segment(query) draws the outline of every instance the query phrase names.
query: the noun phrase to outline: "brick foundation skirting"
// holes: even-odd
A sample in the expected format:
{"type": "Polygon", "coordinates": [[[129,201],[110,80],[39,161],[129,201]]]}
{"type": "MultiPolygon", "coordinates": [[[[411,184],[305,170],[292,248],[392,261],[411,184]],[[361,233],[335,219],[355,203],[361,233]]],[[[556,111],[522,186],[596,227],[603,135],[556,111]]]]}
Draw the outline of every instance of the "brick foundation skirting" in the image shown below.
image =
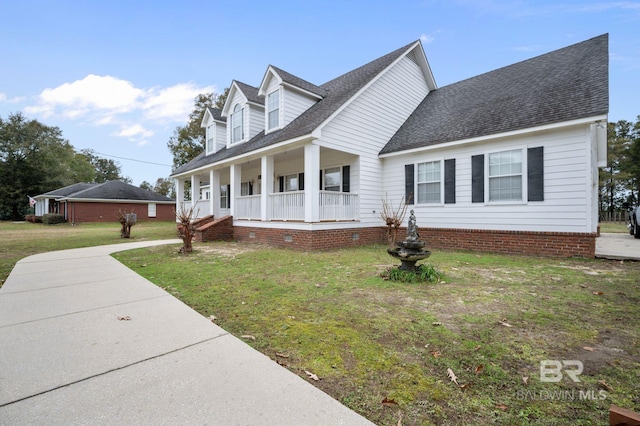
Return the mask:
{"type": "MultiPolygon", "coordinates": [[[[512,254],[533,255],[547,257],[580,257],[591,258],[595,257],[595,247],[596,233],[578,233],[511,231],[455,229],[419,228],[420,238],[425,241],[428,249],[445,249],[512,254]]],[[[209,232],[201,234],[204,241],[217,240],[229,240],[232,234],[233,240],[308,251],[325,250],[373,244],[387,244],[386,227],[332,229],[315,231],[233,226],[231,217],[226,217],[221,228],[212,225],[209,232]]],[[[399,229],[397,240],[405,239],[406,229],[399,229]]]]}

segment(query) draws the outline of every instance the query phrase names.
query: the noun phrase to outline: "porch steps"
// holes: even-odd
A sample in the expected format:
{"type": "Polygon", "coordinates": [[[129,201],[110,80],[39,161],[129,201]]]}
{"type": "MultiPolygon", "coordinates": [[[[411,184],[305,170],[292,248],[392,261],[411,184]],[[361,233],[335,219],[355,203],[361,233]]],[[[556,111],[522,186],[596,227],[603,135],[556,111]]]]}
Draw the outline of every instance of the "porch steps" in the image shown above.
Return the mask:
{"type": "Polygon", "coordinates": [[[216,219],[211,216],[204,217],[194,222],[194,240],[199,242],[216,241],[229,241],[233,240],[233,218],[230,214],[216,219]]]}

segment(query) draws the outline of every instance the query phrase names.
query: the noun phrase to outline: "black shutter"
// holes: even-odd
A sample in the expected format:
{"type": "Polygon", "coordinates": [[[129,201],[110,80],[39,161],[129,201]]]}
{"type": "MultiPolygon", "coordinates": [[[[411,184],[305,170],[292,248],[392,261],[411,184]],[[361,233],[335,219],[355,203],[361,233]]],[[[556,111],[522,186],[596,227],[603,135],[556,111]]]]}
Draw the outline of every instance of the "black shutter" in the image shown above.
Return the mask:
{"type": "Polygon", "coordinates": [[[527,171],[528,193],[528,201],[544,201],[544,177],[543,154],[543,147],[536,147],[527,149],[527,171]]]}
{"type": "Polygon", "coordinates": [[[320,170],[319,173],[319,189],[322,190],[323,188],[323,170],[320,170]]]}
{"type": "Polygon", "coordinates": [[[405,204],[409,205],[410,204],[414,204],[414,164],[406,164],[405,167],[405,204]]]}
{"type": "Polygon", "coordinates": [[[279,176],[279,192],[284,192],[284,176],[279,176]]]}
{"type": "Polygon", "coordinates": [[[444,161],[444,200],[445,204],[452,204],[456,202],[455,171],[455,159],[449,159],[444,161]]]}
{"type": "Polygon", "coordinates": [[[301,191],[305,190],[304,189],[304,173],[299,173],[298,176],[298,189],[301,191]]]}
{"type": "Polygon", "coordinates": [[[349,193],[350,191],[350,167],[349,165],[345,165],[342,169],[342,192],[349,193]]]}
{"type": "Polygon", "coordinates": [[[231,200],[232,196],[231,191],[231,184],[227,185],[227,208],[230,208],[231,206],[231,200]]]}
{"type": "Polygon", "coordinates": [[[480,202],[480,203],[484,202],[484,155],[476,155],[472,157],[472,202],[475,203],[480,202]]]}
{"type": "Polygon", "coordinates": [[[249,194],[247,195],[253,195],[253,183],[251,182],[248,183],[249,187],[249,194]]]}

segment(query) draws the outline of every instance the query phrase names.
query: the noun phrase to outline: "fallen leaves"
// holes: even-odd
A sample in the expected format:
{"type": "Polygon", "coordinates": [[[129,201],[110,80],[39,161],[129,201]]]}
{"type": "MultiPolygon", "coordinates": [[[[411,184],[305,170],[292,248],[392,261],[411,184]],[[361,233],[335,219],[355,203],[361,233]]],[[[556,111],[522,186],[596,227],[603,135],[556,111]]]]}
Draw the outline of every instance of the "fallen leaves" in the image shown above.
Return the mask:
{"type": "Polygon", "coordinates": [[[210,321],[215,323],[215,322],[217,319],[218,318],[214,315],[210,315],[208,318],[210,321]]]}
{"type": "Polygon", "coordinates": [[[255,336],[251,335],[243,335],[240,337],[247,340],[250,340],[255,341],[256,340],[255,336]]]}
{"type": "Polygon", "coordinates": [[[613,392],[613,388],[609,385],[603,380],[598,380],[598,384],[603,388],[609,392],[613,392]]]}
{"type": "Polygon", "coordinates": [[[317,381],[319,380],[319,377],[315,374],[309,371],[306,370],[304,371],[312,380],[317,381]]]}
{"type": "Polygon", "coordinates": [[[595,295],[602,295],[605,293],[601,291],[592,291],[592,294],[595,295]]]}
{"type": "Polygon", "coordinates": [[[430,352],[434,358],[438,358],[438,357],[442,356],[441,352],[436,350],[432,351],[430,351],[430,352]]]}
{"type": "Polygon", "coordinates": [[[131,317],[129,316],[117,316],[117,319],[120,321],[130,321],[131,319],[131,317]]]}
{"type": "Polygon", "coordinates": [[[457,381],[457,377],[451,368],[447,368],[447,375],[450,379],[453,382],[457,385],[460,386],[458,382],[457,381]]]}
{"type": "Polygon", "coordinates": [[[502,319],[504,320],[499,321],[499,324],[506,327],[513,327],[512,325],[507,322],[506,318],[502,319]]]}
{"type": "Polygon", "coordinates": [[[390,407],[396,407],[399,405],[392,399],[388,399],[390,398],[386,397],[381,401],[382,405],[390,407]]]}
{"type": "Polygon", "coordinates": [[[484,366],[481,364],[477,366],[474,371],[476,375],[481,373],[483,370],[484,366]]]}

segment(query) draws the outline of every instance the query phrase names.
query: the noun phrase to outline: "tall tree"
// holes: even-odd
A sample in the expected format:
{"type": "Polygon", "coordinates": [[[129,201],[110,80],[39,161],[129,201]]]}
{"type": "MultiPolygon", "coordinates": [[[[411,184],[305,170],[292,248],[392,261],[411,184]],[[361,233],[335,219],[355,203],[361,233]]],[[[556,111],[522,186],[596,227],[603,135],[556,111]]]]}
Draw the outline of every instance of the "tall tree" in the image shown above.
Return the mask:
{"type": "Polygon", "coordinates": [[[207,108],[212,107],[221,108],[226,100],[229,90],[228,88],[220,95],[213,93],[199,94],[194,100],[194,108],[189,116],[189,121],[187,125],[176,127],[167,145],[173,156],[173,167],[175,169],[188,162],[194,158],[205,150],[205,129],[201,128],[202,119],[207,108]]]}
{"type": "Polygon", "coordinates": [[[113,180],[119,180],[130,183],[131,180],[121,175],[121,170],[119,164],[113,160],[104,158],[96,155],[94,150],[88,149],[83,149],[80,153],[93,167],[94,172],[92,178],[87,182],[97,183],[101,183],[113,180]]]}
{"type": "Polygon", "coordinates": [[[63,139],[61,130],[56,127],[49,127],[35,120],[29,120],[20,113],[12,114],[4,121],[0,116],[0,218],[16,220],[22,219],[28,207],[27,196],[37,195],[75,182],[78,177],[88,175],[89,167],[75,152],[67,140],[63,139]]]}
{"type": "Polygon", "coordinates": [[[165,178],[158,178],[153,188],[153,191],[159,194],[175,199],[175,191],[173,179],[165,178]]]}

